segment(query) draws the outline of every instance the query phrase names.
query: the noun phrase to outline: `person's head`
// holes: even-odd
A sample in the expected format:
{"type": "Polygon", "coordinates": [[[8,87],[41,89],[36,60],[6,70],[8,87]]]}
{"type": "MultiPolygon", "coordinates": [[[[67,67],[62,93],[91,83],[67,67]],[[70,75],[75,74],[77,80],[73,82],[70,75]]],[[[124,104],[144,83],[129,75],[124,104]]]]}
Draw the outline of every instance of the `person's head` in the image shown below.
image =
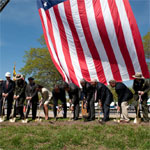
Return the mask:
{"type": "Polygon", "coordinates": [[[132,76],[137,82],[139,82],[143,80],[144,78],[141,72],[137,72],[136,74],[132,76]]]}
{"type": "Polygon", "coordinates": [[[43,87],[42,85],[38,85],[37,89],[39,89],[37,90],[41,92],[43,87]]]}
{"type": "Polygon", "coordinates": [[[91,82],[90,82],[93,87],[95,87],[97,84],[97,79],[92,79],[91,82]]]}
{"type": "Polygon", "coordinates": [[[34,82],[34,78],[32,77],[30,77],[28,78],[29,84],[32,84],[34,82]]]}
{"type": "Polygon", "coordinates": [[[63,86],[66,91],[69,91],[70,87],[69,89],[69,84],[65,82],[63,86]]]}
{"type": "Polygon", "coordinates": [[[11,75],[10,72],[6,72],[5,75],[6,79],[9,81],[11,79],[11,75]]]}
{"type": "Polygon", "coordinates": [[[17,74],[15,78],[15,79],[18,84],[22,83],[22,75],[21,74],[17,74]]]}
{"type": "Polygon", "coordinates": [[[84,87],[86,82],[86,80],[85,79],[81,79],[80,82],[81,86],[84,87]]]}
{"type": "Polygon", "coordinates": [[[57,93],[59,93],[60,90],[59,87],[60,89],[59,85],[55,84],[57,85],[54,85],[54,91],[57,93]]]}
{"type": "Polygon", "coordinates": [[[3,81],[3,79],[0,79],[0,85],[2,85],[3,81]]]}
{"type": "Polygon", "coordinates": [[[116,85],[116,81],[114,80],[110,80],[109,83],[112,88],[114,88],[116,85]]]}

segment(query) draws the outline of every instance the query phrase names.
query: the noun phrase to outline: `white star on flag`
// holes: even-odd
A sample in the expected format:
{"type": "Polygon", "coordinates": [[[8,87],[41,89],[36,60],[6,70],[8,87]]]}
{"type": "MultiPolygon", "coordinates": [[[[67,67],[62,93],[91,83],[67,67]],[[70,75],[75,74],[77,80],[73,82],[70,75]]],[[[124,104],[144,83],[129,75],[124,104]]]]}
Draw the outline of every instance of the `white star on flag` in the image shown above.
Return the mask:
{"type": "Polygon", "coordinates": [[[47,2],[44,2],[44,7],[47,7],[47,2]]]}

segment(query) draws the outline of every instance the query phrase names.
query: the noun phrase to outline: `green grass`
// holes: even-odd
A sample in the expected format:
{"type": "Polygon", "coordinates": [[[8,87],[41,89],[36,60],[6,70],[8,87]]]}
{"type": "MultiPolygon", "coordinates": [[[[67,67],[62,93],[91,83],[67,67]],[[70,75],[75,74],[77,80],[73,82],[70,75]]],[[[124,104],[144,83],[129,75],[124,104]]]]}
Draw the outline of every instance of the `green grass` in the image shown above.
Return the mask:
{"type": "Polygon", "coordinates": [[[102,125],[95,123],[83,123],[82,121],[78,121],[78,123],[74,123],[70,124],[65,120],[61,120],[55,124],[51,124],[47,122],[41,123],[34,123],[30,122],[30,123],[26,125],[22,124],[14,124],[6,123],[0,125],[0,150],[58,150],[100,150],[98,149],[107,150],[105,149],[112,150],[110,149],[117,150],[150,150],[150,127],[145,125],[113,125],[115,124],[102,125]]]}

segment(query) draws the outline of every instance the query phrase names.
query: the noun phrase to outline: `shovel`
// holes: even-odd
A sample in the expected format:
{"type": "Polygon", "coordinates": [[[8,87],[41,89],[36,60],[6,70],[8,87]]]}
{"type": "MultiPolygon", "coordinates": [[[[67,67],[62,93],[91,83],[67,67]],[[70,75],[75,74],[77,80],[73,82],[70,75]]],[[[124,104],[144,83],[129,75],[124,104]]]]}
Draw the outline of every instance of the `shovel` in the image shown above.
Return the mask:
{"type": "Polygon", "coordinates": [[[0,123],[3,122],[4,122],[5,118],[4,114],[3,116],[5,110],[5,106],[4,108],[5,104],[5,100],[6,101],[5,97],[3,97],[3,101],[2,110],[2,116],[0,118],[0,123]]]}
{"type": "Polygon", "coordinates": [[[117,116],[115,120],[114,118],[114,122],[120,123],[120,113],[117,109],[117,116]]]}
{"type": "Polygon", "coordinates": [[[42,122],[42,118],[40,118],[40,116],[41,108],[40,110],[41,106],[39,104],[39,109],[38,118],[34,121],[37,122],[42,122]]]}
{"type": "MultiPolygon", "coordinates": [[[[13,108],[13,110],[11,116],[14,116],[15,111],[16,107],[16,99],[14,99],[13,108]]],[[[8,121],[12,123],[16,122],[16,117],[13,117],[13,118],[8,121]]]]}
{"type": "Polygon", "coordinates": [[[138,115],[140,112],[139,113],[140,109],[140,105],[141,99],[141,95],[139,95],[139,99],[137,105],[137,111],[136,118],[134,120],[135,125],[136,124],[140,124],[141,122],[141,117],[140,119],[138,115]]]}

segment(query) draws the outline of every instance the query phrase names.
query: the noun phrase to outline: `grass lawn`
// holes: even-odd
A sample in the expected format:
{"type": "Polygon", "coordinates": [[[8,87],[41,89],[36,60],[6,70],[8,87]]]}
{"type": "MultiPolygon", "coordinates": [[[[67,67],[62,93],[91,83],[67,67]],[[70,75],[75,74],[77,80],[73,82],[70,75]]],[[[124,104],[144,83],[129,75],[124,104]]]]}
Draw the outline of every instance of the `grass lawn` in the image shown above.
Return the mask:
{"type": "Polygon", "coordinates": [[[13,123],[5,122],[0,124],[0,150],[112,150],[110,149],[119,150],[150,150],[150,125],[148,124],[141,125],[127,124],[114,124],[113,122],[103,125],[100,124],[96,121],[86,123],[81,120],[75,122],[71,122],[62,119],[54,123],[51,123],[47,121],[40,123],[31,122],[27,124],[22,124],[21,122],[13,123]]]}

